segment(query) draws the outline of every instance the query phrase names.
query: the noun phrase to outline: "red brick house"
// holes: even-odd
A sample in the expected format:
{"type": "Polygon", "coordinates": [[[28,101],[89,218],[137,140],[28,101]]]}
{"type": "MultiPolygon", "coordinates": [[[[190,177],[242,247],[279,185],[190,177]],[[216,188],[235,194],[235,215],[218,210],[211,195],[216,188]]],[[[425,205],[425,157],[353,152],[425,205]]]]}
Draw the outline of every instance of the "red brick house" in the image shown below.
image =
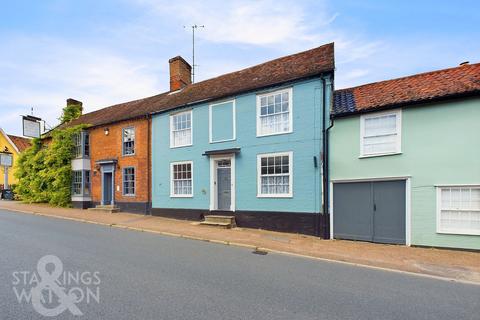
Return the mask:
{"type": "MultiPolygon", "coordinates": [[[[68,125],[86,124],[90,126],[76,138],[75,157],[72,162],[73,181],[72,186],[72,203],[74,207],[83,208],[100,207],[107,206],[107,210],[121,210],[146,214],[150,212],[151,204],[151,151],[150,147],[151,139],[151,120],[150,113],[155,107],[152,103],[145,104],[143,99],[112,106],[88,113],[73,121],[68,125]]],[[[170,68],[170,83],[171,91],[177,90],[191,83],[189,65],[180,56],[169,60],[170,68]]],[[[70,98],[67,103],[81,103],[70,98]]]]}

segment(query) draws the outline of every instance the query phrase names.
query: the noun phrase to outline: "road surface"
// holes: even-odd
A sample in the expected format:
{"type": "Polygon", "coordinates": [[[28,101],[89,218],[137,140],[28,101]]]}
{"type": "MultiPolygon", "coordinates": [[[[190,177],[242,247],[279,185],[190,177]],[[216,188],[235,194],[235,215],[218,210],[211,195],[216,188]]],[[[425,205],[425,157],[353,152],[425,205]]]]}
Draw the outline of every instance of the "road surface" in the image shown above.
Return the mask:
{"type": "MultiPolygon", "coordinates": [[[[44,286],[49,279],[37,269],[38,260],[47,255],[56,255],[63,264],[63,274],[72,275],[86,273],[84,279],[68,283],[63,275],[56,280],[67,289],[78,286],[84,293],[90,291],[90,300],[83,299],[72,306],[58,301],[55,293],[52,300],[41,302],[44,308],[64,307],[57,319],[72,319],[75,306],[83,315],[74,319],[288,319],[449,319],[480,319],[480,286],[470,285],[360,267],[274,254],[260,255],[252,253],[249,249],[145,233],[71,221],[10,212],[0,210],[0,319],[46,319],[33,306],[32,301],[18,301],[14,288],[19,292],[24,288],[28,294],[33,287],[44,286]],[[39,275],[37,281],[31,279],[35,273],[39,275]],[[98,281],[93,281],[95,272],[98,281]],[[98,303],[93,297],[100,298],[98,303]]],[[[50,276],[56,266],[51,264],[44,269],[50,276]]],[[[45,297],[48,291],[42,291],[45,297]]]]}

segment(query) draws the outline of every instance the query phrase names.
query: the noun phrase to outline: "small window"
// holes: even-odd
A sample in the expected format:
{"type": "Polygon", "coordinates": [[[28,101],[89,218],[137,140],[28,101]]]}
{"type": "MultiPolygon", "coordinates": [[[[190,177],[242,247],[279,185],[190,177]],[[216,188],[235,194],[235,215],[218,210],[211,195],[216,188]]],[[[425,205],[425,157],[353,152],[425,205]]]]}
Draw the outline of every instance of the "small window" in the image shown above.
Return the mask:
{"type": "Polygon", "coordinates": [[[183,112],[171,115],[170,118],[170,146],[173,147],[189,146],[192,145],[192,111],[186,111],[188,112],[183,112]]]}
{"type": "Polygon", "coordinates": [[[179,163],[171,163],[171,197],[189,197],[193,196],[193,187],[192,162],[183,162],[179,163]]]}
{"type": "Polygon", "coordinates": [[[361,117],[361,144],[360,148],[361,150],[361,156],[369,156],[393,154],[401,152],[401,111],[392,112],[379,114],[365,115],[361,117]]]}
{"type": "Polygon", "coordinates": [[[292,132],[292,89],[288,89],[257,96],[257,136],[262,136],[286,133],[292,132]]]}
{"type": "Polygon", "coordinates": [[[132,128],[127,128],[123,129],[123,155],[134,155],[135,153],[135,128],[131,127],[132,128]]]}
{"type": "Polygon", "coordinates": [[[473,187],[444,187],[438,188],[437,193],[438,200],[437,209],[437,232],[442,233],[462,234],[475,235],[480,235],[480,186],[473,187]]]}
{"type": "Polygon", "coordinates": [[[82,156],[82,136],[81,132],[80,132],[73,135],[74,150],[73,153],[74,158],[81,158],[82,156]]]}
{"type": "Polygon", "coordinates": [[[291,197],[293,193],[292,192],[293,187],[292,178],[292,152],[280,153],[275,154],[259,155],[257,159],[258,164],[258,197],[291,197]]]}
{"type": "Polygon", "coordinates": [[[72,194],[75,195],[82,195],[82,172],[81,170],[79,171],[73,171],[72,176],[72,194]]]}
{"type": "Polygon", "coordinates": [[[129,168],[124,168],[123,175],[123,195],[131,195],[129,196],[135,195],[135,168],[131,167],[127,167],[129,168]]]}
{"type": "Polygon", "coordinates": [[[87,196],[90,195],[90,172],[91,171],[88,170],[84,171],[84,184],[83,191],[84,189],[83,195],[87,196]]]}

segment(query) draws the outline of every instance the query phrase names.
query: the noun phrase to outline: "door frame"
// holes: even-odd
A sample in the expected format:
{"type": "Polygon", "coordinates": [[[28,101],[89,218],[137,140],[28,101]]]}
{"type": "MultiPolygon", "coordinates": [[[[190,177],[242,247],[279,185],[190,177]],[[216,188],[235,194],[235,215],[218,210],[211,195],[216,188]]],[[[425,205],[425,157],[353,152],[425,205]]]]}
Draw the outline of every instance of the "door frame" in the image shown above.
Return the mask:
{"type": "Polygon", "coordinates": [[[235,212],[236,208],[236,191],[235,166],[235,154],[224,154],[222,155],[214,155],[210,156],[210,210],[213,211],[218,210],[218,204],[217,179],[217,162],[221,160],[230,160],[231,166],[230,172],[231,176],[231,202],[230,211],[235,212]]]}
{"type": "Polygon", "coordinates": [[[411,246],[411,176],[393,176],[391,177],[375,177],[367,178],[345,179],[334,179],[330,180],[330,195],[329,199],[330,205],[329,204],[330,218],[330,239],[334,239],[333,221],[334,219],[334,209],[333,197],[334,187],[333,187],[335,183],[344,183],[367,182],[390,181],[397,181],[401,180],[405,181],[405,212],[405,236],[406,246],[411,246]]]}
{"type": "Polygon", "coordinates": [[[105,168],[109,166],[102,166],[101,169],[101,205],[114,205],[115,201],[115,168],[112,164],[111,168],[105,168]],[[105,178],[105,174],[107,174],[110,173],[111,175],[111,180],[112,192],[111,199],[112,199],[110,204],[105,204],[105,198],[104,196],[105,192],[104,187],[105,189],[105,181],[104,183],[105,178]]]}

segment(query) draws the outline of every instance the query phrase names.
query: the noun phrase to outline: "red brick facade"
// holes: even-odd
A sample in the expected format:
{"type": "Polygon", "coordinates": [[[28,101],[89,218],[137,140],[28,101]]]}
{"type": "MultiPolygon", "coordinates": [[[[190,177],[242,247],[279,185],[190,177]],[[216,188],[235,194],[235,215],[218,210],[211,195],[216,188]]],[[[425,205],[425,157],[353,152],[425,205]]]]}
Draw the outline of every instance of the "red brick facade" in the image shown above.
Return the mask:
{"type": "Polygon", "coordinates": [[[150,119],[142,118],[110,124],[89,129],[90,141],[91,180],[92,200],[94,204],[100,204],[102,197],[102,190],[101,167],[97,161],[108,159],[115,159],[117,162],[114,179],[115,202],[121,206],[139,205],[137,207],[149,205],[150,201],[150,133],[151,128],[150,123],[150,119]],[[131,127],[135,128],[135,155],[122,155],[122,136],[123,128],[131,127]],[[123,196],[123,167],[135,167],[135,195],[123,196]],[[108,128],[108,135],[105,134],[108,128]]]}

